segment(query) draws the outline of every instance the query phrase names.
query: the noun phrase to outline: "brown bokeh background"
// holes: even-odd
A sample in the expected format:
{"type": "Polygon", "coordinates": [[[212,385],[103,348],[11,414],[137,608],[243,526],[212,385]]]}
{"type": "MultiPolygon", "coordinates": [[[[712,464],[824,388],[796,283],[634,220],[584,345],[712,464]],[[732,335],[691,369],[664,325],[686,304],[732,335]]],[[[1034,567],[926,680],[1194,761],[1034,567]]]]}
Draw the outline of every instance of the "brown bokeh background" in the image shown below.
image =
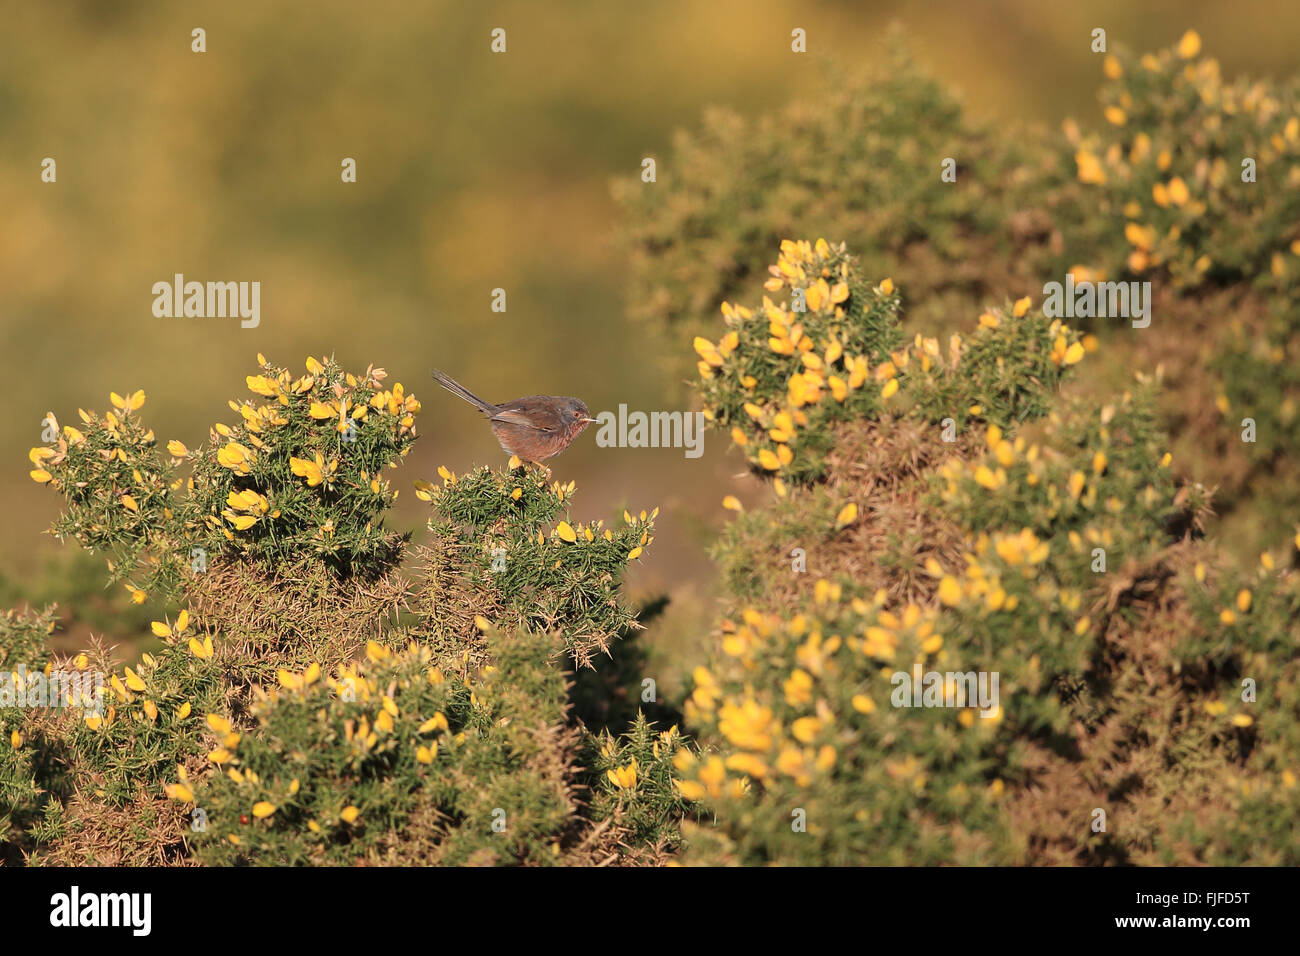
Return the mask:
{"type": "MultiPolygon", "coordinates": [[[[428,369],[440,365],[490,400],[537,392],[580,395],[593,408],[661,409],[680,392],[656,358],[691,344],[650,337],[624,319],[625,264],[609,182],[638,174],[642,157],[657,156],[664,176],[674,129],[694,126],[707,105],[725,104],[753,116],[820,85],[824,58],[850,70],[882,59],[885,28],[901,21],[921,61],[964,94],[972,114],[991,121],[1093,115],[1098,69],[1089,31],[1106,27],[1110,41],[1145,50],[1168,44],[1190,27],[1199,30],[1225,72],[1279,76],[1293,71],[1300,9],[1293,0],[1058,3],[1011,0],[852,3],[733,0],[601,4],[432,2],[194,3],[4,0],[0,10],[0,330],[9,400],[0,424],[0,492],[6,505],[0,548],[0,596],[6,604],[59,597],[80,625],[126,640],[144,627],[148,609],[122,615],[120,595],[102,594],[103,571],[42,534],[60,500],[26,478],[46,410],[70,422],[79,406],[103,410],[110,390],[146,389],[146,415],[160,438],[201,444],[211,423],[226,419],[258,352],[297,369],[307,354],[334,354],[349,368],[380,364],[424,400],[420,441],[402,473],[403,498],[391,524],[421,533],[424,510],[408,487],[443,464],[457,471],[503,458],[478,414],[432,385],[428,369]],[[245,331],[235,319],[157,319],[150,286],[178,272],[196,280],[261,281],[262,326],[245,331]],[[809,55],[790,54],[790,30],[808,30],[809,55]],[[490,53],[489,32],[507,29],[508,53],[490,53]],[[343,157],[358,161],[358,183],[339,181],[343,157]],[[40,163],[56,158],[58,183],[42,184],[40,163]],[[507,289],[508,312],[489,310],[495,287],[507,289]],[[190,31],[207,30],[207,53],[192,53],[190,31]]],[[[710,566],[705,549],[722,517],[721,496],[758,494],[721,436],[709,435],[703,459],[687,460],[680,450],[599,449],[591,431],[554,464],[555,477],[577,481],[582,520],[659,505],[660,536],[632,580],[637,595],[673,594],[661,639],[678,647],[707,625],[710,566]]]]}

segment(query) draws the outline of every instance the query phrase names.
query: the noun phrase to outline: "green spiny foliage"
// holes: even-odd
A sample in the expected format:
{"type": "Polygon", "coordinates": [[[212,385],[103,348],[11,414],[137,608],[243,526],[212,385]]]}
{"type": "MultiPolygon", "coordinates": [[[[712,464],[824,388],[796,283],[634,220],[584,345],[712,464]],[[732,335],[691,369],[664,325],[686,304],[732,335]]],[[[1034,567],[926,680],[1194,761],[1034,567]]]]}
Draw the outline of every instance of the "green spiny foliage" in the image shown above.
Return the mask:
{"type": "Polygon", "coordinates": [[[1035,448],[1028,454],[1024,437],[1009,441],[998,426],[989,427],[984,448],[972,453],[966,462],[952,462],[937,469],[934,493],[926,504],[960,508],[974,527],[1034,527],[1074,535],[1089,531],[1097,542],[1131,555],[1161,545],[1182,514],[1208,510],[1208,498],[1202,489],[1190,487],[1175,501],[1176,484],[1153,411],[1155,384],[1141,380],[1137,392],[1127,392],[1095,414],[1088,414],[1083,402],[1075,401],[1053,412],[1047,426],[1060,441],[1049,450],[1035,448]]]}
{"type": "Polygon", "coordinates": [[[106,713],[72,722],[66,733],[70,751],[76,756],[75,770],[97,778],[96,798],[111,804],[122,806],[142,788],[155,791],[174,767],[201,755],[200,714],[224,704],[232,689],[223,679],[222,664],[215,654],[212,636],[193,625],[188,613],[183,611],[174,623],[159,622],[154,629],[166,641],[156,653],[145,653],[135,667],[123,666],[122,675],[109,675],[106,713]]]}
{"type": "Polygon", "coordinates": [[[931,421],[941,422],[950,418],[958,427],[981,421],[1005,428],[1042,416],[1050,405],[1049,401],[1070,367],[1082,359],[1086,351],[1078,332],[1056,319],[1049,319],[1026,298],[1013,304],[982,312],[976,332],[965,340],[958,334],[950,338],[948,360],[942,360],[939,340],[917,336],[912,353],[877,374],[877,378],[899,365],[908,372],[906,393],[915,401],[917,412],[931,421]]]}
{"type": "Polygon", "coordinates": [[[639,625],[618,586],[626,569],[653,541],[655,513],[627,514],[616,528],[580,523],[569,514],[574,485],[550,484],[540,470],[480,469],[458,478],[442,468],[444,487],[416,481],[416,494],[432,504],[431,543],[414,554],[424,562],[413,582],[400,571],[406,536],[383,531],[383,515],[397,495],[383,474],[410,450],[419,403],[374,368],[359,376],[312,358],[298,379],[259,357],[261,372],[246,383],[264,402],[231,403],[241,422],[216,426],[207,449],[169,442],[170,461],[161,464],[138,414],[145,395],[112,396],[116,411],[60,432],[56,444],[32,451],[33,476],[70,499],[56,529],[105,555],[138,604],[163,594],[181,609],[152,623],[155,644],[134,664],[120,667],[101,646],[70,661],[50,652],[54,614],[8,617],[0,632],[0,666],[65,667],[105,675],[105,706],[93,711],[44,707],[0,709],[9,742],[0,761],[0,784],[12,805],[3,822],[5,856],[41,863],[217,863],[511,863],[658,862],[678,842],[681,799],[665,770],[682,741],[673,731],[650,738],[649,723],[633,712],[626,742],[602,749],[572,714],[566,661],[583,666],[639,625]],[[627,747],[645,771],[607,765],[607,753],[627,747]],[[183,461],[194,465],[188,482],[173,473],[183,461]]]}
{"type": "Polygon", "coordinates": [[[30,664],[45,655],[49,636],[55,628],[54,608],[47,608],[39,612],[20,613],[12,610],[5,611],[0,620],[0,671],[10,672],[20,664],[30,664]]]}
{"type": "Polygon", "coordinates": [[[256,729],[245,735],[232,734],[230,722],[220,715],[208,716],[213,760],[222,769],[194,794],[182,782],[169,787],[174,797],[192,800],[205,811],[210,827],[197,837],[199,860],[215,865],[356,863],[535,864],[594,862],[591,853],[612,852],[602,833],[615,834],[651,855],[675,836],[681,806],[668,769],[681,744],[673,730],[656,736],[639,720],[621,746],[609,740],[599,753],[588,752],[585,772],[576,763],[575,731],[568,723],[565,675],[547,662],[561,650],[559,639],[539,634],[489,632],[486,641],[491,664],[449,673],[431,663],[429,651],[416,645],[396,654],[373,644],[367,651],[368,662],[322,682],[319,667],[300,675],[282,674],[281,686],[252,706],[256,729]]]}
{"type": "Polygon", "coordinates": [[[803,484],[821,477],[836,441],[835,426],[842,421],[877,417],[906,380],[908,396],[920,413],[936,421],[951,419],[954,427],[980,420],[1008,425],[1044,413],[1048,399],[1064,372],[1085,354],[1076,331],[1031,309],[1027,298],[1001,310],[985,311],[972,338],[951,337],[948,361],[943,360],[938,341],[917,335],[912,348],[900,349],[903,339],[898,312],[899,297],[890,278],[874,288],[865,284],[843,245],[783,240],[779,259],[763,287],[771,294],[788,288],[791,301],[775,303],[766,295],[755,308],[722,303],[728,331],[717,344],[701,336],[694,340],[706,417],[720,426],[730,425],[732,439],[758,469],[803,484]]]}
{"type": "Polygon", "coordinates": [[[790,302],[775,303],[766,296],[753,308],[723,303],[722,310],[729,330],[716,345],[701,336],[694,339],[706,417],[720,425],[732,425],[732,438],[756,467],[793,480],[813,480],[821,473],[830,444],[830,427],[835,421],[876,411],[884,402],[879,389],[865,387],[870,373],[902,339],[896,317],[898,299],[889,280],[874,289],[863,281],[841,247],[786,240],[764,288],[773,293],[788,288],[790,302]]]}
{"type": "Polygon", "coordinates": [[[125,581],[139,604],[148,589],[172,590],[180,576],[182,546],[179,525],[174,516],[176,483],[174,467],[158,456],[153,431],[145,426],[138,412],[146,400],[143,390],[124,398],[112,392],[113,409],[101,416],[79,409],[82,427],[67,425],[60,428],[53,412],[47,414],[52,444],[32,448],[29,457],[35,466],[30,477],[62,493],[68,506],[49,530],[62,541],[75,539],[83,548],[106,555],[113,582],[125,581]]]}
{"type": "Polygon", "coordinates": [[[556,642],[520,633],[492,641],[498,662],[475,674],[447,675],[431,664],[428,651],[415,646],[396,655],[374,644],[367,665],[342,671],[336,680],[321,681],[319,669],[281,678],[285,686],[253,705],[254,731],[231,740],[230,723],[217,714],[209,718],[213,760],[223,772],[213,775],[194,800],[207,812],[211,827],[198,839],[200,860],[216,864],[350,863],[408,853],[419,843],[417,858],[429,862],[552,862],[573,808],[568,783],[563,674],[545,663],[556,642]]]}
{"type": "Polygon", "coordinates": [[[674,759],[692,750],[674,725],[662,731],[639,713],[627,731],[617,736],[603,730],[599,735],[586,734],[583,765],[588,769],[583,779],[591,792],[590,812],[593,820],[611,825],[624,834],[632,846],[656,851],[679,843],[681,822],[697,812],[690,801],[681,796],[674,770],[674,759]]]}
{"type": "Polygon", "coordinates": [[[1118,392],[1134,368],[1166,366],[1160,411],[1182,454],[1209,449],[1196,476],[1219,488],[1218,505],[1247,555],[1280,519],[1290,524],[1300,498],[1288,476],[1300,435],[1300,312],[1296,184],[1300,171],[1300,80],[1222,79],[1217,62],[1200,54],[1200,38],[1191,32],[1172,48],[1139,57],[1120,48],[1104,59],[1099,130],[1066,119],[1063,138],[1015,125],[986,130],[963,115],[955,98],[896,46],[890,67],[867,83],[829,78],[820,90],[755,120],[712,111],[698,129],[680,135],[653,188],[634,180],[617,185],[633,259],[629,300],[634,315],[666,329],[708,335],[704,317],[754,284],[777,241],[808,228],[847,239],[877,276],[891,276],[904,298],[909,331],[935,335],[957,314],[977,311],[1003,295],[1020,296],[1050,281],[1153,280],[1154,323],[1142,331],[1082,318],[1079,327],[1105,339],[1115,359],[1092,377],[1099,391],[1118,392]],[[960,158],[958,181],[945,184],[931,165],[941,157],[960,158]],[[1255,160],[1256,183],[1242,182],[1242,159],[1255,160]],[[1256,423],[1255,441],[1239,438],[1246,417],[1256,423]]]}
{"type": "Polygon", "coordinates": [[[154,433],[139,418],[146,394],[111,395],[114,408],[102,417],[81,410],[83,428],[59,427],[52,413],[54,444],[31,449],[32,478],[63,493],[68,507],[50,530],[62,540],[68,538],[108,557],[113,581],[125,580],[139,603],[153,590],[174,598],[184,590],[183,578],[203,564],[237,556],[276,565],[312,556],[341,572],[373,575],[391,567],[401,538],[384,530],[381,517],[397,496],[383,472],[405,456],[416,436],[414,418],[421,404],[398,385],[384,389],[385,370],[372,367],[360,376],[345,372],[332,360],[307,359],[307,373],[295,379],[287,369],[271,365],[259,356],[260,375],[246,377],[248,389],[267,401],[229,402],[241,419],[234,425],[214,425],[207,448],[189,449],[182,441],[169,441],[167,462],[156,451],[154,433]],[[183,495],[175,469],[184,461],[194,464],[183,495]]]}
{"type": "MultiPolygon", "coordinates": [[[[1291,470],[1293,449],[1300,447],[1300,293],[1287,296],[1271,296],[1257,319],[1249,324],[1235,318],[1228,323],[1216,348],[1212,349],[1209,364],[1216,378],[1216,403],[1230,433],[1235,437],[1246,416],[1255,422],[1255,442],[1233,442],[1254,465],[1271,466],[1283,474],[1291,470]]],[[[1278,491],[1276,505],[1278,512],[1294,511],[1300,504],[1300,489],[1287,480],[1278,491]]]]}
{"type": "Polygon", "coordinates": [[[442,468],[443,486],[420,482],[416,494],[433,505],[429,525],[433,540],[428,553],[430,590],[419,607],[436,626],[429,637],[435,648],[448,645],[462,650],[474,616],[483,615],[504,627],[561,632],[565,637],[564,650],[583,666],[608,649],[619,633],[636,625],[636,613],[618,597],[625,568],[652,543],[657,512],[624,515],[621,523],[607,529],[603,520],[585,524],[575,521],[570,512],[574,484],[548,483],[542,470],[519,468],[495,471],[485,467],[458,476],[442,468]],[[458,595],[454,607],[446,607],[442,594],[449,587],[458,595]]]}
{"type": "Polygon", "coordinates": [[[1300,742],[1293,730],[1300,661],[1296,649],[1298,584],[1266,553],[1252,582],[1229,570],[1209,576],[1214,553],[1198,540],[1209,503],[1203,488],[1176,483],[1154,409],[1154,384],[1145,380],[1102,407],[1053,397],[1060,371],[1084,356],[1074,334],[1020,304],[981,316],[977,347],[957,347],[948,363],[923,339],[906,358],[890,356],[900,379],[898,414],[840,423],[823,484],[780,489],[772,506],[740,516],[716,549],[734,589],[709,662],[694,672],[686,708],[687,725],[700,730],[705,750],[680,752],[681,792],[717,812],[717,827],[687,829],[688,861],[750,863],[916,863],[1295,862],[1294,841],[1255,841],[1236,814],[1300,822],[1296,777],[1300,742]],[[932,378],[993,382],[1027,355],[1051,372],[1035,381],[1034,399],[984,425],[966,418],[953,442],[943,441],[940,422],[975,397],[966,388],[938,389],[932,378]],[[931,694],[974,688],[960,675],[998,674],[999,696],[988,708],[907,705],[902,677],[932,672],[931,694]],[[790,572],[793,547],[806,549],[810,576],[790,572]],[[1105,832],[1090,827],[1097,807],[1109,815],[1105,832]]]}
{"type": "MultiPolygon", "coordinates": [[[[31,784],[39,789],[44,813],[64,815],[65,807],[76,806],[78,814],[89,807],[92,818],[114,820],[105,826],[139,826],[140,842],[126,857],[135,862],[159,862],[180,839],[174,828],[162,837],[143,821],[176,816],[149,806],[161,802],[162,786],[178,766],[202,767],[201,712],[229,704],[243,680],[227,681],[228,649],[216,655],[211,634],[195,626],[188,612],[181,612],[175,622],[154,622],[155,634],[163,639],[159,648],[115,672],[114,663],[101,645],[71,659],[51,652],[47,640],[56,620],[51,608],[46,614],[45,646],[29,646],[29,668],[96,681],[102,686],[97,700],[86,687],[79,700],[46,701],[12,712],[24,744],[14,750],[18,759],[29,759],[36,771],[31,784]]],[[[57,852],[57,841],[45,837],[26,849],[57,852]]],[[[69,833],[82,833],[86,819],[78,815],[69,833]]],[[[90,857],[82,862],[115,862],[119,859],[90,857]]]]}
{"type": "MultiPolygon", "coordinates": [[[[988,773],[1003,743],[989,725],[961,733],[949,712],[934,709],[907,711],[889,709],[889,662],[933,653],[935,613],[912,608],[901,620],[873,601],[843,601],[840,588],[828,585],[802,614],[785,607],[786,618],[746,609],[741,621],[724,625],[724,657],[710,669],[699,669],[687,710],[722,751],[699,758],[687,751],[678,757],[682,792],[717,809],[717,836],[690,829],[691,855],[706,861],[750,864],[845,865],[864,863],[922,865],[960,860],[972,864],[1004,862],[1009,833],[996,811],[997,790],[989,787],[988,773]]],[[[959,656],[949,649],[946,664],[959,670],[959,656]]]]}
{"type": "Polygon", "coordinates": [[[241,418],[235,425],[214,427],[208,448],[186,455],[194,461],[190,500],[184,514],[187,536],[213,556],[229,549],[275,565],[311,555],[349,573],[389,566],[399,537],[385,531],[380,518],[397,497],[385,475],[409,450],[416,436],[414,420],[421,403],[398,383],[391,390],[384,388],[385,370],[371,367],[362,376],[344,372],[333,360],[308,359],[306,373],[295,379],[289,371],[259,359],[262,374],[247,377],[248,389],[266,401],[230,402],[241,418]]]}
{"type": "MultiPolygon", "coordinates": [[[[1259,435],[1253,443],[1232,442],[1234,456],[1243,454],[1257,466],[1289,458],[1300,436],[1300,381],[1294,373],[1300,340],[1300,191],[1300,78],[1279,82],[1246,78],[1222,79],[1218,61],[1200,55],[1201,38],[1190,32],[1173,48],[1139,56],[1120,47],[1102,65],[1107,78],[1100,95],[1107,123],[1101,130],[1083,134],[1073,122],[1066,125],[1079,182],[1062,184],[1053,203],[1065,231],[1072,236],[1071,261],[1085,264],[1081,273],[1154,280],[1188,296],[1233,286],[1242,291],[1229,306],[1236,315],[1225,323],[1220,315],[1168,317],[1162,336],[1187,336],[1189,317],[1207,343],[1200,356],[1215,380],[1197,400],[1214,402],[1233,428],[1243,416],[1255,419],[1259,435]]],[[[1280,509],[1295,506],[1295,496],[1268,491],[1264,505],[1280,509]]]]}
{"type": "Polygon", "coordinates": [[[828,76],[824,89],[751,122],[727,110],[710,110],[699,131],[678,133],[672,155],[653,187],[636,180],[616,183],[615,194],[624,210],[633,281],[628,298],[634,317],[677,332],[703,333],[705,318],[763,274],[771,251],[782,238],[811,227],[821,234],[847,237],[877,274],[893,276],[915,301],[947,302],[975,308],[981,295],[1009,287],[996,270],[1013,268],[1019,240],[1009,221],[1020,207],[1015,186],[1038,175],[1028,164],[1051,159],[1022,147],[1024,136],[1008,136],[970,121],[954,96],[918,67],[898,37],[893,37],[881,68],[856,77],[828,76]],[[956,184],[942,181],[940,163],[947,156],[959,162],[956,184]]]}
{"type": "Polygon", "coordinates": [[[55,771],[51,765],[52,755],[42,734],[34,733],[25,708],[19,706],[19,692],[24,694],[29,672],[42,670],[38,662],[44,659],[49,636],[55,626],[54,608],[47,608],[41,611],[21,613],[6,611],[0,618],[0,848],[7,863],[16,851],[25,851],[56,836],[60,806],[43,784],[53,783],[55,771]]]}
{"type": "Polygon", "coordinates": [[[1166,275],[1178,290],[1245,280],[1263,282],[1269,290],[1293,287],[1300,272],[1288,259],[1300,212],[1300,81],[1293,78],[1283,84],[1241,78],[1225,83],[1216,60],[1200,56],[1201,38],[1190,32],[1173,48],[1139,56],[1120,47],[1102,62],[1107,80],[1100,93],[1107,126],[1085,136],[1071,123],[1068,129],[1080,186],[1076,195],[1080,208],[1064,212],[1078,216],[1085,231],[1111,219],[1109,231],[1088,235],[1091,264],[1112,274],[1166,275]],[[1121,230],[1114,222],[1119,215],[1128,221],[1121,230]]]}

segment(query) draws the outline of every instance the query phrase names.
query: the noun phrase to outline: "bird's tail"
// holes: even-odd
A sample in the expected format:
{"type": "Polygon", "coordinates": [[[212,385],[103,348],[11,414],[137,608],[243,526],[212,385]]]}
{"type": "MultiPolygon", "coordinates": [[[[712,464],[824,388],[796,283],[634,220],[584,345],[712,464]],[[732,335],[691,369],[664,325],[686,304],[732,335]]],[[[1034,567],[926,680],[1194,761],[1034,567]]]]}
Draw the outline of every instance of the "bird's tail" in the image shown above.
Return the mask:
{"type": "Polygon", "coordinates": [[[492,415],[496,410],[496,406],[478,397],[441,371],[436,369],[432,373],[433,378],[446,389],[487,414],[492,415]]]}

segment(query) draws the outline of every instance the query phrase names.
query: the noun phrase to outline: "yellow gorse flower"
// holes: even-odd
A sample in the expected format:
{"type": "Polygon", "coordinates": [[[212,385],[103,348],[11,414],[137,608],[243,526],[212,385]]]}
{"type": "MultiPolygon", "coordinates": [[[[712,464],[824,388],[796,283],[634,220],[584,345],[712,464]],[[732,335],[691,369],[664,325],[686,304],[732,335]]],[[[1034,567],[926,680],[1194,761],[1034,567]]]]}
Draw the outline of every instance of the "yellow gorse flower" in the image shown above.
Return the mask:
{"type": "Polygon", "coordinates": [[[218,452],[218,463],[227,468],[240,474],[250,474],[252,464],[256,459],[256,454],[251,450],[241,444],[232,441],[223,446],[218,452]]]}
{"type": "Polygon", "coordinates": [[[611,768],[607,773],[608,778],[618,789],[634,789],[637,783],[638,775],[638,764],[634,757],[628,764],[622,767],[611,768]]]}
{"type": "Polygon", "coordinates": [[[124,398],[115,392],[110,392],[110,401],[117,408],[126,412],[134,411],[140,408],[144,405],[146,398],[145,394],[141,389],[124,398]]]}
{"type": "Polygon", "coordinates": [[[1177,48],[1177,52],[1180,58],[1185,59],[1191,59],[1197,56],[1201,49],[1201,39],[1198,33],[1194,30],[1189,30],[1180,38],[1177,48]]]}
{"type": "Polygon", "coordinates": [[[176,783],[164,785],[164,791],[169,798],[184,803],[190,803],[194,801],[195,796],[192,790],[184,783],[176,783]]]}
{"type": "Polygon", "coordinates": [[[304,477],[308,487],[315,487],[323,485],[327,488],[332,487],[334,476],[339,464],[337,458],[327,464],[323,456],[318,451],[312,460],[290,457],[290,466],[293,473],[300,477],[304,477]]]}

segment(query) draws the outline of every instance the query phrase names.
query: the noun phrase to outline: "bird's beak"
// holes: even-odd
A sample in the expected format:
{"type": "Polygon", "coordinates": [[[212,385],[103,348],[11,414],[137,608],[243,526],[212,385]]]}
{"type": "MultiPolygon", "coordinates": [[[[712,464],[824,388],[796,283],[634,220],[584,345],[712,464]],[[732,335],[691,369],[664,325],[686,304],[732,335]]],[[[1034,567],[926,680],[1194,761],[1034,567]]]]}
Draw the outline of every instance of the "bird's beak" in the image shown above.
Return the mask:
{"type": "Polygon", "coordinates": [[[580,420],[587,423],[596,423],[600,420],[593,418],[588,417],[580,420]]]}

